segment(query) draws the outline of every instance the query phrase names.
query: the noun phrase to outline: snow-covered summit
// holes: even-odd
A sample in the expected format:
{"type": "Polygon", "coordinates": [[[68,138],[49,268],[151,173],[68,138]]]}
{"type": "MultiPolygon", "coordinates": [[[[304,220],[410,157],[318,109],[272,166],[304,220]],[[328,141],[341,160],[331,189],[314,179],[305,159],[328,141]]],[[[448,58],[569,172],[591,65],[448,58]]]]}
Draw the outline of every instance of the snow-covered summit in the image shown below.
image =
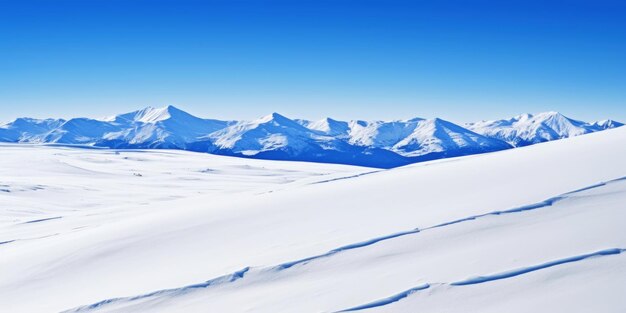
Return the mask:
{"type": "Polygon", "coordinates": [[[217,131],[208,136],[218,148],[224,150],[228,149],[235,153],[241,153],[245,155],[254,155],[260,152],[289,148],[292,149],[304,149],[307,145],[306,140],[311,139],[314,133],[298,123],[284,116],[277,113],[273,113],[255,120],[239,122],[217,131]]]}
{"type": "Polygon", "coordinates": [[[345,137],[349,132],[350,128],[349,123],[344,121],[339,121],[328,117],[317,121],[308,121],[300,120],[301,124],[309,129],[314,130],[326,135],[341,137],[345,137]]]}
{"type": "Polygon", "coordinates": [[[625,124],[609,119],[604,119],[606,120],[597,121],[591,124],[591,125],[599,128],[603,130],[606,129],[614,128],[623,126],[625,124]]]}
{"type": "Polygon", "coordinates": [[[156,108],[149,106],[143,109],[131,112],[124,114],[114,116],[109,120],[122,121],[132,122],[153,123],[169,119],[173,117],[182,118],[195,118],[195,117],[171,105],[159,108],[156,108]]]}
{"type": "Polygon", "coordinates": [[[352,143],[365,146],[370,146],[389,149],[408,136],[414,131],[418,124],[418,123],[424,119],[418,118],[404,121],[373,121],[371,122],[359,120],[349,122],[350,127],[349,136],[352,143]]]}

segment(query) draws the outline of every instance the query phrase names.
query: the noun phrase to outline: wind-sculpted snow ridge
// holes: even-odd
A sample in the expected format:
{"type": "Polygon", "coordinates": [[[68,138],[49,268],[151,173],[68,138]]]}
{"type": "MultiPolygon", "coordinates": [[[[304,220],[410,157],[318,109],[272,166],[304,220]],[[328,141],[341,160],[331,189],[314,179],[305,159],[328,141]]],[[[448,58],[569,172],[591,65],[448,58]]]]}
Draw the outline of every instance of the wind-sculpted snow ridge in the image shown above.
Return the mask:
{"type": "Polygon", "coordinates": [[[343,312],[347,312],[358,311],[388,305],[395,302],[399,301],[417,292],[430,288],[432,286],[429,284],[425,284],[418,286],[399,293],[395,295],[369,303],[362,305],[339,311],[337,313],[343,312]]]}
{"type": "MultiPolygon", "coordinates": [[[[618,255],[626,251],[626,249],[616,248],[611,248],[590,253],[573,256],[551,261],[544,263],[530,266],[495,274],[476,277],[450,283],[437,283],[438,286],[446,286],[458,287],[485,283],[510,278],[529,273],[557,266],[565,264],[583,261],[590,258],[618,255]]],[[[424,284],[389,297],[366,304],[339,311],[336,313],[345,312],[358,311],[388,305],[399,301],[410,296],[416,292],[430,288],[432,284],[424,284]]]]}
{"type": "Polygon", "coordinates": [[[606,256],[619,254],[626,251],[626,249],[616,248],[612,248],[594,252],[551,261],[544,263],[527,267],[517,269],[495,274],[470,278],[460,281],[449,283],[453,286],[461,286],[477,284],[509,278],[544,269],[564,264],[581,261],[593,257],[606,256]]]}
{"type": "Polygon", "coordinates": [[[109,299],[105,300],[89,305],[79,307],[63,312],[78,312],[90,310],[98,308],[102,306],[120,301],[133,301],[156,296],[177,294],[180,295],[195,289],[206,288],[227,283],[231,283],[243,278],[246,273],[251,269],[247,267],[236,272],[215,278],[201,283],[190,285],[180,288],[176,288],[157,291],[143,295],[133,297],[109,299]]]}
{"type": "Polygon", "coordinates": [[[439,118],[429,119],[416,118],[396,121],[339,121],[328,118],[319,121],[293,120],[276,113],[271,114],[252,121],[225,121],[198,118],[173,106],[168,106],[161,108],[148,108],[103,119],[76,118],[65,120],[20,118],[0,126],[0,142],[51,143],[70,145],[81,145],[122,149],[142,148],[155,149],[177,149],[231,156],[261,159],[303,161],[346,164],[382,168],[391,168],[418,162],[504,150],[509,148],[575,136],[622,126],[623,124],[610,120],[587,123],[570,119],[556,112],[543,113],[535,115],[525,114],[508,120],[488,121],[467,124],[466,128],[439,118]]]}
{"type": "MultiPolygon", "coordinates": [[[[506,210],[495,211],[472,216],[419,229],[414,229],[390,234],[355,243],[342,246],[321,254],[279,264],[275,266],[263,267],[256,267],[253,273],[250,266],[240,271],[209,280],[203,283],[176,288],[161,290],[142,295],[129,297],[104,300],[94,304],[78,307],[66,312],[78,312],[87,311],[111,304],[118,303],[126,303],[137,300],[165,296],[178,295],[189,291],[193,289],[206,288],[220,284],[230,283],[250,276],[244,274],[257,275],[273,275],[293,268],[297,266],[303,266],[324,258],[331,258],[342,253],[365,248],[382,242],[391,241],[408,236],[415,235],[472,221],[476,221],[488,217],[522,213],[552,206],[556,203],[584,192],[626,180],[626,176],[620,178],[595,184],[556,196],[543,201],[506,210]]],[[[401,300],[419,291],[427,289],[433,286],[445,285],[452,286],[463,286],[483,283],[512,277],[568,263],[578,262],[593,257],[615,255],[626,251],[621,248],[611,248],[589,253],[567,257],[543,263],[494,274],[475,277],[447,283],[437,282],[426,283],[391,296],[362,305],[355,306],[337,312],[345,312],[362,310],[387,305],[401,300]]]]}
{"type": "Polygon", "coordinates": [[[24,224],[29,224],[43,222],[51,220],[59,219],[63,217],[60,216],[56,216],[58,217],[53,217],[40,219],[32,220],[24,222],[24,224]]]}
{"type": "Polygon", "coordinates": [[[380,172],[382,170],[374,170],[376,171],[371,171],[363,173],[353,175],[344,177],[334,178],[332,179],[319,181],[311,183],[312,184],[319,184],[332,182],[342,180],[350,179],[363,176],[372,174],[380,172]]]}
{"type": "Polygon", "coordinates": [[[557,202],[577,193],[589,190],[600,187],[605,186],[610,183],[615,182],[621,181],[626,179],[626,177],[622,177],[609,181],[595,184],[572,191],[563,194],[558,196],[554,197],[535,203],[514,208],[508,210],[498,211],[489,212],[484,214],[476,215],[440,224],[423,229],[424,230],[447,226],[463,222],[470,221],[480,218],[488,216],[522,212],[541,208],[551,206],[557,202]]]}
{"type": "Polygon", "coordinates": [[[410,230],[391,234],[348,245],[334,249],[323,254],[281,264],[275,267],[279,269],[286,269],[299,264],[303,264],[321,258],[328,257],[341,252],[364,247],[375,244],[382,241],[393,239],[404,236],[416,234],[421,232],[465,222],[473,221],[480,218],[523,212],[548,207],[577,193],[604,186],[611,183],[626,180],[626,177],[621,177],[613,180],[592,185],[569,192],[559,196],[554,197],[535,203],[514,208],[507,210],[489,212],[435,225],[421,229],[417,228],[410,230]]]}
{"type": "Polygon", "coordinates": [[[305,264],[311,261],[322,258],[331,256],[344,251],[361,248],[375,244],[379,242],[388,240],[407,235],[419,233],[420,231],[418,228],[413,230],[405,231],[371,239],[365,241],[352,244],[340,247],[332,250],[326,253],[315,256],[309,257],[303,259],[287,262],[274,267],[279,270],[287,269],[300,264],[305,264]]]}

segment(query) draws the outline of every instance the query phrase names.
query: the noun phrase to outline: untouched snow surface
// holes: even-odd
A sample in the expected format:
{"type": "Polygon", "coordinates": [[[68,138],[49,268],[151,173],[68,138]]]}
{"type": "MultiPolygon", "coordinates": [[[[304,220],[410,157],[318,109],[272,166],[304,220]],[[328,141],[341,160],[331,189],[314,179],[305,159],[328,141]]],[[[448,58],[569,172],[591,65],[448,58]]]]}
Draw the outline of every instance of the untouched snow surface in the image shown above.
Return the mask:
{"type": "Polygon", "coordinates": [[[389,170],[322,164],[241,159],[177,151],[109,150],[32,145],[1,145],[0,192],[0,309],[7,312],[337,312],[341,311],[388,312],[624,312],[626,308],[626,231],[626,127],[588,135],[494,153],[426,162],[389,170]]]}

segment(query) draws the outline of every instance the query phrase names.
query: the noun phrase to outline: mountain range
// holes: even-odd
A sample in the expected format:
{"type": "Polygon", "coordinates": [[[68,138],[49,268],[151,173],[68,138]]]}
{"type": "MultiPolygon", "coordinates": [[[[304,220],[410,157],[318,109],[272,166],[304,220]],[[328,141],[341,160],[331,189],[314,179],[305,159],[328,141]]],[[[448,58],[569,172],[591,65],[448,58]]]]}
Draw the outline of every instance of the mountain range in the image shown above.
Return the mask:
{"type": "Polygon", "coordinates": [[[390,121],[340,121],[328,118],[317,121],[290,119],[276,112],[252,121],[226,121],[198,118],[171,105],[161,108],[148,107],[144,109],[103,119],[73,118],[68,120],[20,118],[0,126],[0,142],[45,143],[73,144],[122,149],[133,148],[162,149],[178,149],[224,155],[263,159],[304,161],[347,164],[383,168],[390,168],[422,161],[496,151],[585,134],[624,125],[616,121],[608,120],[589,123],[571,119],[557,112],[546,112],[533,115],[525,114],[508,119],[470,123],[461,126],[439,118],[429,119],[416,118],[408,120],[390,121]]]}

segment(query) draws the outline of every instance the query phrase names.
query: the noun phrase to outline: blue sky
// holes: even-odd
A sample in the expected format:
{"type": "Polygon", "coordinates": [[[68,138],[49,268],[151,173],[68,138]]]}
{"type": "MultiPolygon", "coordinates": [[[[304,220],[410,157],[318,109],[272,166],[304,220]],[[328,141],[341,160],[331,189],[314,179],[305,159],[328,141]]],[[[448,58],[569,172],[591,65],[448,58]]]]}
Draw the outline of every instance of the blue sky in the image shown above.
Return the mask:
{"type": "Polygon", "coordinates": [[[264,1],[58,0],[0,0],[0,122],[20,116],[48,117],[101,116],[125,112],[148,106],[173,104],[198,116],[231,119],[253,118],[276,111],[291,117],[315,119],[327,116],[343,119],[395,119],[438,116],[458,122],[507,117],[520,113],[556,110],[575,118],[590,120],[608,118],[626,121],[626,1],[445,1],[341,1],[264,1]]]}

